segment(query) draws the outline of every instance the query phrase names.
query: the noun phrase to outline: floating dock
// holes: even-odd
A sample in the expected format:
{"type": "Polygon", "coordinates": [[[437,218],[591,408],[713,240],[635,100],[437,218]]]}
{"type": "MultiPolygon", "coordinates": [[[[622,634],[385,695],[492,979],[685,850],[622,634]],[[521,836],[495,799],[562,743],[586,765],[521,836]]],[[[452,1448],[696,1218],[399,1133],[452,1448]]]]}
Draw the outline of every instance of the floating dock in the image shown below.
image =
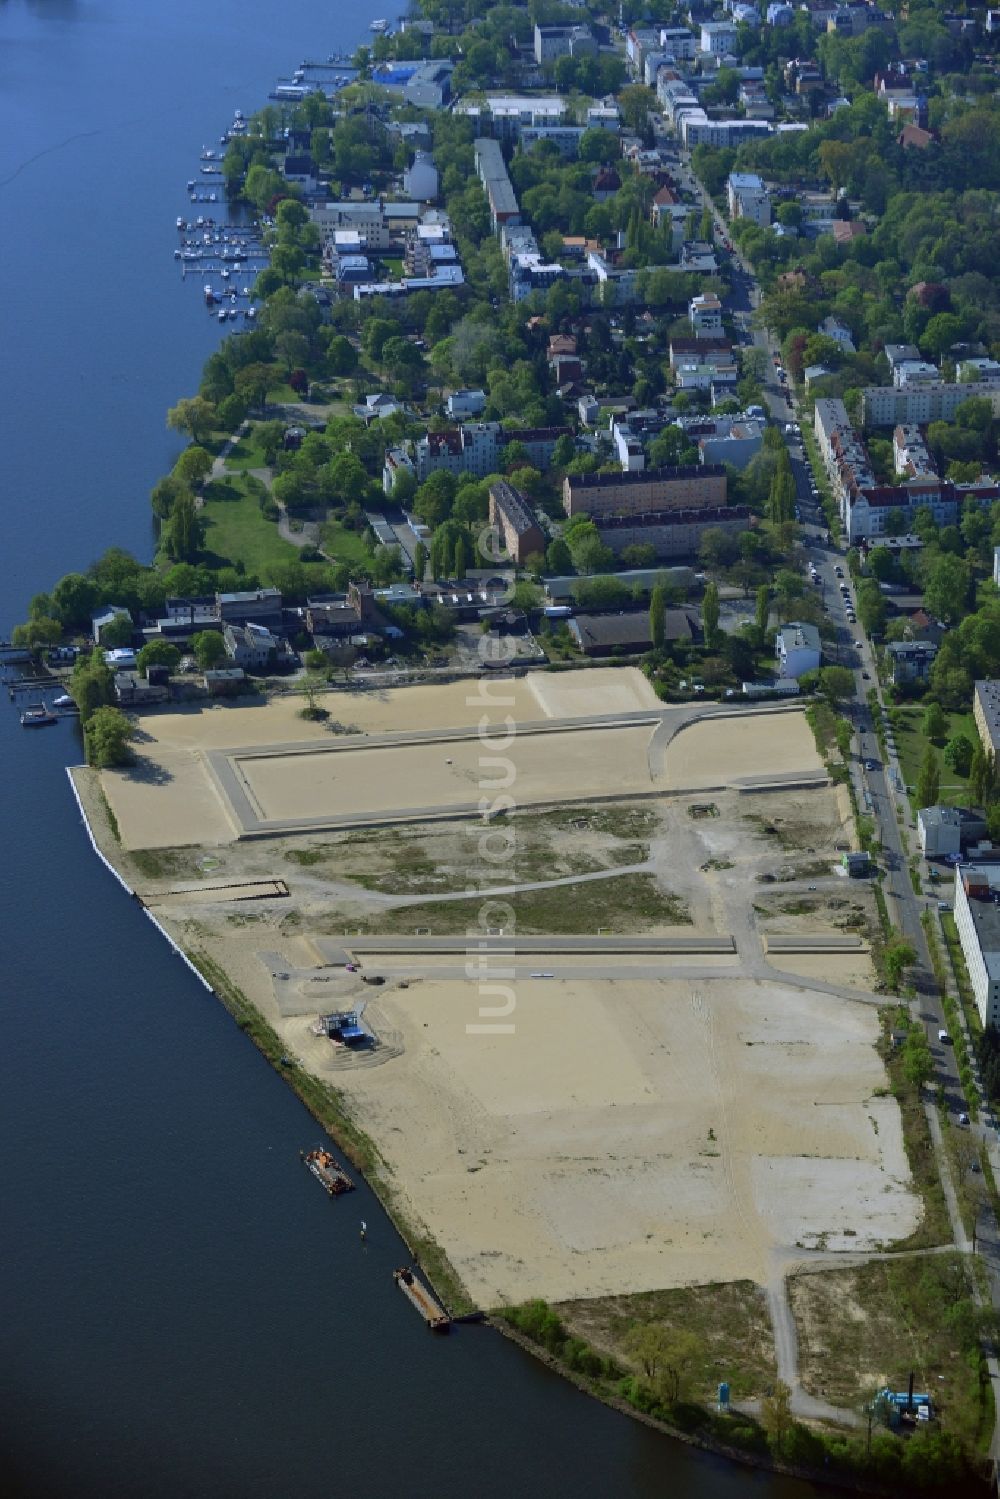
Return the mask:
{"type": "Polygon", "coordinates": [[[354,1183],[330,1151],[323,1148],[317,1148],[307,1153],[300,1152],[300,1158],[325,1189],[330,1196],[336,1196],[354,1189],[354,1183]]]}
{"type": "Polygon", "coordinates": [[[412,1268],[403,1268],[393,1271],[393,1278],[403,1293],[423,1318],[428,1328],[438,1334],[448,1333],[452,1321],[432,1294],[416,1276],[412,1268]]]}

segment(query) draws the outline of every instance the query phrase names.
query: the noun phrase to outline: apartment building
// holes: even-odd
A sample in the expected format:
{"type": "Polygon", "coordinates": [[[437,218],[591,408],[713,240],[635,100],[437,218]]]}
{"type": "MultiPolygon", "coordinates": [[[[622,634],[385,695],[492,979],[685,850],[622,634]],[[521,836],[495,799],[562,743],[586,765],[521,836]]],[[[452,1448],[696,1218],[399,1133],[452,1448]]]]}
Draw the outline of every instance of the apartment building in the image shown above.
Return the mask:
{"type": "Polygon", "coordinates": [[[595,517],[626,517],[725,506],[727,495],[726,470],[720,465],[704,465],[615,474],[566,475],[563,486],[563,503],[567,516],[586,514],[595,517]]]}

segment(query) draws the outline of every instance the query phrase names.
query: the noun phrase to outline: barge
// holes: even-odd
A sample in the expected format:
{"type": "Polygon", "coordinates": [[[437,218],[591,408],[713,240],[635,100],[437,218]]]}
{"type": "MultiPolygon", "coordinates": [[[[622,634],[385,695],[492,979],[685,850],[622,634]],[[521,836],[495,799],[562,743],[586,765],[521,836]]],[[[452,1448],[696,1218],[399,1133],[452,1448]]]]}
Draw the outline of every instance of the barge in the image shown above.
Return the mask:
{"type": "Polygon", "coordinates": [[[307,1153],[300,1152],[301,1159],[331,1197],[353,1190],[354,1184],[344,1169],[330,1152],[324,1148],[318,1147],[307,1153]]]}
{"type": "Polygon", "coordinates": [[[392,1271],[393,1278],[399,1288],[423,1318],[428,1328],[436,1334],[445,1334],[450,1330],[451,1319],[429,1290],[416,1276],[412,1268],[406,1267],[392,1271]]]}

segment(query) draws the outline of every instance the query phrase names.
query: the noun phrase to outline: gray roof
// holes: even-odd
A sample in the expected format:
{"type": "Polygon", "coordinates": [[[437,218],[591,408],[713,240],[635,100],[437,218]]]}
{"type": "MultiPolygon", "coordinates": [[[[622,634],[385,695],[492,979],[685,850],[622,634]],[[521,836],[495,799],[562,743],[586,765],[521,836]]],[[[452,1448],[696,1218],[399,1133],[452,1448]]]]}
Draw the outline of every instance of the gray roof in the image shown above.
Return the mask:
{"type": "Polygon", "coordinates": [[[779,633],[784,650],[797,649],[804,649],[820,651],[820,638],[818,630],[815,626],[807,622],[791,622],[783,627],[779,633]]]}
{"type": "Polygon", "coordinates": [[[994,751],[1000,750],[1000,681],[993,679],[975,681],[975,699],[984,717],[994,751]]]}
{"type": "MultiPolygon", "coordinates": [[[[968,906],[976,936],[990,981],[1000,978],[1000,902],[995,898],[987,900],[968,898],[968,906]]],[[[966,865],[956,872],[958,881],[972,874],[986,883],[994,897],[1000,894],[1000,868],[994,865],[966,865]]]]}
{"type": "Polygon", "coordinates": [[[951,807],[938,805],[923,808],[918,811],[918,819],[924,827],[961,826],[962,816],[958,809],[951,807]]]}

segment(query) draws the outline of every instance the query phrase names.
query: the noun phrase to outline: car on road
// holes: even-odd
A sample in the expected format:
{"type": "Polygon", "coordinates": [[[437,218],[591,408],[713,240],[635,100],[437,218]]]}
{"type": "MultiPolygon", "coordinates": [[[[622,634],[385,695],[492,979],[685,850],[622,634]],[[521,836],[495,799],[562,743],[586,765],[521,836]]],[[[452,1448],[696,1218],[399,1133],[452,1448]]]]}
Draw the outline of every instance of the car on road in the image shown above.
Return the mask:
{"type": "Polygon", "coordinates": [[[958,1124],[961,1126],[969,1126],[969,1117],[968,1113],[963,1111],[958,1116],[958,1124]]]}
{"type": "Polygon", "coordinates": [[[862,670],[862,676],[863,680],[867,681],[871,681],[870,674],[867,670],[862,670]]]}
{"type": "Polygon", "coordinates": [[[950,1044],[951,1039],[946,1029],[938,1029],[938,1042],[944,1044],[950,1044]]]}
{"type": "Polygon", "coordinates": [[[854,639],[853,644],[856,649],[863,649],[863,641],[860,639],[854,639]]]}
{"type": "Polygon", "coordinates": [[[835,565],[835,574],[837,578],[841,579],[844,577],[844,573],[843,568],[839,565],[835,565]]]}
{"type": "Polygon", "coordinates": [[[870,771],[878,770],[879,766],[879,762],[875,759],[869,758],[865,760],[865,768],[870,771]]]}

